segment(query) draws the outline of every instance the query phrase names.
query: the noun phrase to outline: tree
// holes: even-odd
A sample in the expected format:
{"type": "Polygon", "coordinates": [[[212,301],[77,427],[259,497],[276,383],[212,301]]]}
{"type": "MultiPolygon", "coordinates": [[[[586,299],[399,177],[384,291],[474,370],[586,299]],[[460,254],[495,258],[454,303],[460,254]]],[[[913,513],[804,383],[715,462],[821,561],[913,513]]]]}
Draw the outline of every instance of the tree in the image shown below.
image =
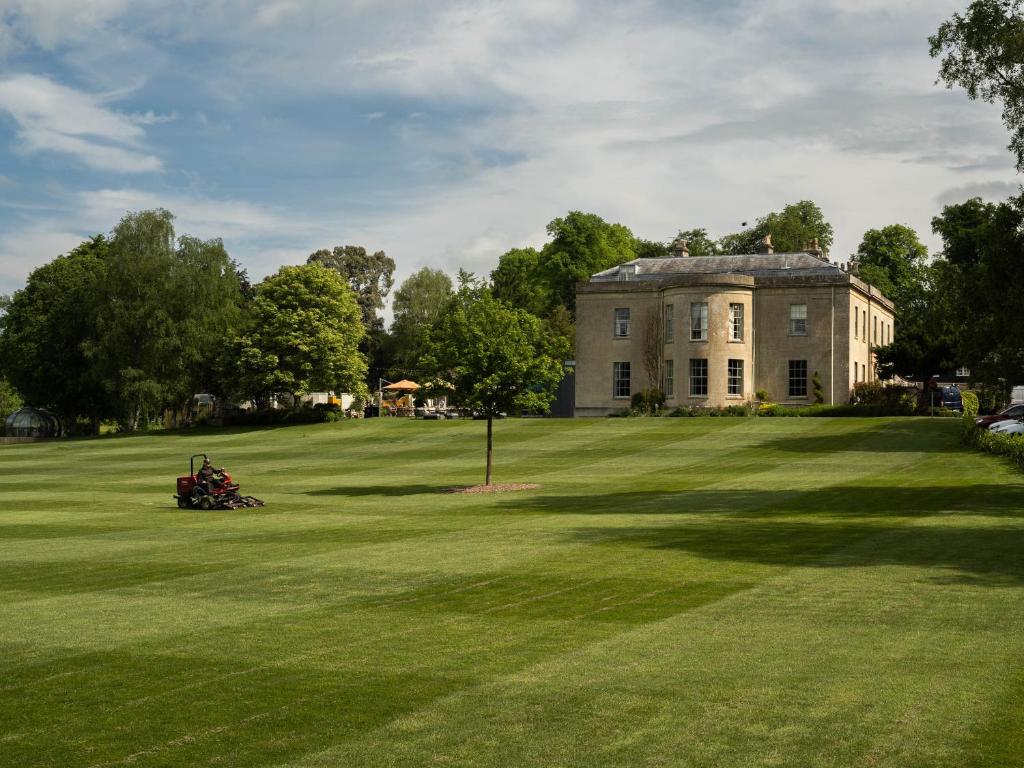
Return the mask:
{"type": "Polygon", "coordinates": [[[498,265],[491,273],[492,293],[494,297],[503,301],[510,305],[527,311],[539,317],[545,316],[552,309],[552,287],[549,281],[549,277],[542,268],[541,253],[533,248],[514,248],[503,254],[499,259],[498,265]]]}
{"type": "Polygon", "coordinates": [[[641,328],[641,350],[642,360],[648,382],[647,388],[651,390],[661,390],[661,384],[665,345],[664,338],[664,321],[659,310],[651,309],[644,316],[641,328]]]}
{"type": "Polygon", "coordinates": [[[585,281],[593,274],[632,260],[636,257],[636,242],[630,230],[622,224],[610,224],[595,214],[572,211],[564,217],[555,219],[547,225],[547,232],[552,239],[541,251],[541,266],[551,290],[551,309],[559,305],[564,306],[575,314],[575,287],[577,282],[585,281]]]}
{"type": "Polygon", "coordinates": [[[635,258],[663,258],[669,256],[669,248],[666,244],[641,238],[635,238],[634,245],[635,258]]]}
{"type": "Polygon", "coordinates": [[[523,409],[538,411],[546,409],[553,398],[553,388],[564,375],[560,358],[544,335],[541,321],[530,313],[494,299],[480,284],[464,280],[431,334],[431,347],[422,365],[454,385],[454,401],[485,416],[487,421],[486,485],[492,484],[493,418],[501,412],[523,409]]]}
{"type": "Polygon", "coordinates": [[[1009,149],[1015,154],[1017,169],[1024,172],[1024,17],[1021,12],[1022,0],[974,0],[964,14],[954,13],[951,18],[941,24],[936,34],[929,38],[931,57],[940,59],[939,78],[950,88],[957,84],[965,89],[970,99],[1002,104],[1002,119],[1011,135],[1009,149]]]}
{"type": "Polygon", "coordinates": [[[4,379],[0,377],[0,425],[2,425],[5,418],[12,413],[22,407],[23,401],[11,385],[4,379]]]}
{"type": "Polygon", "coordinates": [[[38,268],[31,273],[24,288],[16,292],[6,303],[6,311],[0,319],[0,373],[29,404],[50,409],[72,425],[78,417],[84,417],[92,423],[93,431],[97,431],[101,420],[111,415],[112,406],[95,366],[85,353],[86,344],[95,338],[98,309],[97,295],[106,280],[109,243],[102,235],[97,235],[69,252],[38,268]]]}
{"type": "Polygon", "coordinates": [[[376,313],[384,307],[384,301],[393,286],[393,275],[396,263],[382,251],[377,251],[370,255],[363,246],[344,245],[335,247],[331,250],[322,249],[311,254],[307,261],[308,264],[320,264],[336,271],[346,280],[355,293],[364,325],[369,333],[381,330],[384,324],[376,313]]]}
{"type": "Polygon", "coordinates": [[[96,291],[97,311],[95,337],[83,345],[114,404],[123,429],[132,431],[144,426],[161,408],[183,405],[197,390],[208,389],[214,382],[214,363],[238,325],[243,293],[236,268],[219,239],[204,241],[186,235],[176,241],[172,213],[162,209],[127,214],[114,229],[110,240],[104,279],[96,291]]]}
{"type": "Polygon", "coordinates": [[[944,241],[944,261],[941,269],[943,295],[957,329],[957,359],[960,364],[969,366],[974,376],[989,386],[1007,386],[1024,379],[1024,325],[1020,321],[1024,307],[1024,195],[999,204],[989,204],[975,198],[956,205],[946,206],[941,215],[933,219],[933,229],[944,241]]]}
{"type": "Polygon", "coordinates": [[[826,221],[820,208],[812,201],[806,200],[786,205],[781,212],[772,212],[758,219],[754,227],[722,237],[719,242],[720,253],[751,254],[760,252],[765,236],[770,235],[775,253],[804,251],[810,242],[816,238],[821,249],[826,253],[832,246],[834,234],[832,226],[826,221]]]}
{"type": "Polygon", "coordinates": [[[858,250],[859,277],[875,286],[896,305],[897,333],[899,329],[899,318],[901,311],[909,310],[914,303],[919,301],[926,277],[927,249],[919,240],[915,231],[907,226],[895,224],[865,232],[858,250]]]}
{"type": "Polygon", "coordinates": [[[394,341],[394,361],[406,374],[415,369],[426,350],[426,344],[430,330],[453,295],[452,281],[444,271],[423,267],[405,280],[395,293],[393,303],[394,319],[391,326],[391,336],[394,341]]]}
{"type": "Polygon", "coordinates": [[[688,230],[680,230],[677,237],[686,241],[690,256],[709,256],[716,255],[721,252],[718,243],[709,237],[706,229],[702,228],[696,228],[688,230]]]}
{"type": "Polygon", "coordinates": [[[359,306],[352,290],[336,271],[315,263],[302,266],[285,266],[257,286],[256,296],[249,308],[249,329],[234,343],[240,371],[239,387],[260,402],[272,394],[286,393],[292,396],[318,390],[336,390],[365,394],[366,361],[358,346],[365,332],[359,306]]]}

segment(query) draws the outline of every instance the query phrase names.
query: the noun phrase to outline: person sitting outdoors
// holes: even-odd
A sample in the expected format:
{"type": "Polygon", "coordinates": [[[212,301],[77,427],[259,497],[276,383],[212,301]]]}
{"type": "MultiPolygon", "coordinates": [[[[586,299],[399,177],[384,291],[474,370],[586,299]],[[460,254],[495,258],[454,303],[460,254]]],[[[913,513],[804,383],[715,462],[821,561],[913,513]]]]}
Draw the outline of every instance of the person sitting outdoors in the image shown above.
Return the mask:
{"type": "Polygon", "coordinates": [[[208,458],[204,458],[203,464],[197,475],[198,485],[207,493],[211,493],[223,485],[223,480],[224,468],[214,468],[208,458]]]}

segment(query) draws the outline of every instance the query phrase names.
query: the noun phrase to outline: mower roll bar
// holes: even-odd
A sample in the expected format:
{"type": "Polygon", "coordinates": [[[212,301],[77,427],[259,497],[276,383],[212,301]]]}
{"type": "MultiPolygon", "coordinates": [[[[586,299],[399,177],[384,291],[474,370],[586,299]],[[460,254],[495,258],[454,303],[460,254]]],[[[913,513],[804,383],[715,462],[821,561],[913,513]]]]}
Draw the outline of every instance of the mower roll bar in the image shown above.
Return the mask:
{"type": "Polygon", "coordinates": [[[208,458],[206,454],[195,454],[190,457],[190,475],[195,476],[196,474],[194,467],[194,459],[198,457],[203,457],[204,461],[208,458]]]}

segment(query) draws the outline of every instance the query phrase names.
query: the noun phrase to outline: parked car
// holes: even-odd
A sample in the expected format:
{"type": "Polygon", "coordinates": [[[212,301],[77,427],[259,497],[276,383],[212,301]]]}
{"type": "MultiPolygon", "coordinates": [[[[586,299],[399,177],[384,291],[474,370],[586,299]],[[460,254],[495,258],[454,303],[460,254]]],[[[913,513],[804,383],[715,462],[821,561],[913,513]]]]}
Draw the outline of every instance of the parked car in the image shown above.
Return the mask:
{"type": "Polygon", "coordinates": [[[1024,435],[1024,420],[1012,420],[999,422],[990,427],[990,431],[996,434],[1024,435]]]}
{"type": "Polygon", "coordinates": [[[936,387],[930,390],[930,404],[937,408],[942,407],[953,411],[962,412],[963,406],[961,392],[958,386],[954,385],[945,385],[936,387]]]}
{"type": "Polygon", "coordinates": [[[1024,403],[1017,403],[1011,405],[999,413],[976,418],[975,422],[976,426],[983,428],[988,428],[992,425],[1002,421],[1018,419],[1024,417],[1024,403]]]}

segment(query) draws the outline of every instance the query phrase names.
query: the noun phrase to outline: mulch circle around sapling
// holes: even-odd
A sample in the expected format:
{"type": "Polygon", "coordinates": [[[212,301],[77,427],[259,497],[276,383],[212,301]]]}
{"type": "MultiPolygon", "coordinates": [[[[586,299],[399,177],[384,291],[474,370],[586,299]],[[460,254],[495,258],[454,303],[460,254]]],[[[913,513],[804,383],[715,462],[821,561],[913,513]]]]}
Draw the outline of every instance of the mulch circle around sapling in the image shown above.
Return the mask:
{"type": "Polygon", "coordinates": [[[443,489],[441,492],[445,493],[460,494],[487,493],[496,493],[512,491],[529,490],[540,488],[540,484],[528,483],[496,483],[491,485],[458,486],[443,489]]]}

